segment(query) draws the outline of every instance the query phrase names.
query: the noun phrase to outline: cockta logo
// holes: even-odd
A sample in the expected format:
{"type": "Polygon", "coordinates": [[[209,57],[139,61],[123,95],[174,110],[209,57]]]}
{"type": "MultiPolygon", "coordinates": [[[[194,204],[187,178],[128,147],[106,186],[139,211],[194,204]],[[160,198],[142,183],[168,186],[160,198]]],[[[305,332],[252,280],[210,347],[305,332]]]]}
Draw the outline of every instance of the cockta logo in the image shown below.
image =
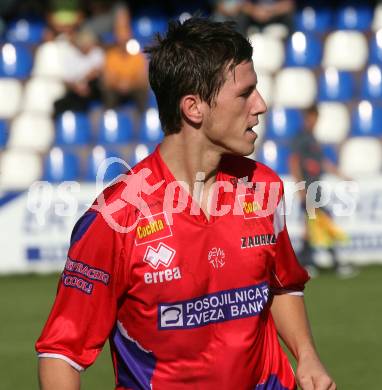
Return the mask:
{"type": "Polygon", "coordinates": [[[259,202],[255,201],[244,201],[243,206],[243,212],[248,215],[254,214],[255,212],[261,210],[261,207],[259,202]]]}
{"type": "Polygon", "coordinates": [[[167,219],[166,212],[161,213],[145,217],[139,219],[136,230],[135,244],[138,246],[139,245],[145,244],[159,240],[172,236],[172,231],[167,219]]]}
{"type": "Polygon", "coordinates": [[[264,201],[263,194],[245,194],[243,195],[239,195],[238,198],[242,213],[245,219],[259,218],[264,216],[264,212],[263,207],[264,201]],[[261,197],[263,199],[258,199],[261,197]]]}

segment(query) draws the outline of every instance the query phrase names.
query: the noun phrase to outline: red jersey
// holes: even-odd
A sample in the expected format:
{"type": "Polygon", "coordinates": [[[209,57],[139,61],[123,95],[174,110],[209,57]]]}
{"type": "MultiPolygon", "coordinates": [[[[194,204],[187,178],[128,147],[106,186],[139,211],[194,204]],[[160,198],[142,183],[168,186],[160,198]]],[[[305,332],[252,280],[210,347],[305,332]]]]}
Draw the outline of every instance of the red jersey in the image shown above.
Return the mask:
{"type": "Polygon", "coordinates": [[[158,150],[136,166],[131,174],[105,190],[89,211],[84,214],[74,228],[68,258],[60,280],[56,299],[48,320],[36,345],[39,356],[62,358],[79,370],[92,365],[108,337],[111,345],[117,389],[215,389],[226,390],[247,389],[290,390],[296,387],[292,369],[279,343],[270,309],[271,295],[291,291],[302,291],[308,278],[307,273],[298,263],[290,242],[283,213],[283,190],[279,177],[266,166],[243,157],[224,156],[217,173],[215,189],[211,198],[211,215],[208,220],[189,194],[179,185],[163,161],[158,150]]]}

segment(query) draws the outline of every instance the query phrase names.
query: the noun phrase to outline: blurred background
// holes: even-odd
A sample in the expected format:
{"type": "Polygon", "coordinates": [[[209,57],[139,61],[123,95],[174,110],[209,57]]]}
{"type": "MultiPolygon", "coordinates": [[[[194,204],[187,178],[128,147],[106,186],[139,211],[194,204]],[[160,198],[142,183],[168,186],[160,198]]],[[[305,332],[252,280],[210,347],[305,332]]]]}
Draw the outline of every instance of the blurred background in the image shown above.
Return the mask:
{"type": "MultiPolygon", "coordinates": [[[[338,263],[356,267],[357,272],[346,278],[333,271],[333,260],[327,245],[315,247],[313,255],[319,271],[309,285],[306,296],[319,351],[341,389],[380,389],[382,381],[380,366],[382,317],[381,302],[382,246],[382,4],[376,1],[248,1],[242,0],[178,1],[34,0],[0,0],[0,247],[0,307],[2,315],[0,330],[0,389],[37,388],[34,345],[53,301],[59,273],[65,261],[71,230],[75,222],[102,189],[95,184],[98,168],[106,157],[119,157],[132,166],[148,155],[162,139],[156,102],[147,80],[147,59],[143,51],[157,33],[164,33],[169,19],[185,20],[195,12],[220,20],[235,20],[240,31],[248,36],[254,47],[253,59],[259,81],[258,88],[268,104],[268,111],[256,128],[259,136],[253,158],[267,164],[279,173],[287,183],[297,179],[291,164],[292,156],[301,153],[300,136],[309,127],[324,159],[332,164],[332,169],[319,171],[329,184],[326,206],[330,213],[339,209],[347,211],[332,218],[345,237],[334,244],[338,263]],[[305,113],[313,108],[317,109],[316,119],[308,124],[305,113]],[[339,186],[340,179],[354,180],[356,186],[339,186]]],[[[94,366],[84,374],[84,389],[104,389],[113,387],[113,376],[107,346],[94,366]]],[[[293,199],[291,190],[286,186],[289,230],[296,252],[303,250],[305,230],[304,213],[293,199]]],[[[127,168],[119,162],[110,165],[105,174],[105,185],[127,168]]]]}

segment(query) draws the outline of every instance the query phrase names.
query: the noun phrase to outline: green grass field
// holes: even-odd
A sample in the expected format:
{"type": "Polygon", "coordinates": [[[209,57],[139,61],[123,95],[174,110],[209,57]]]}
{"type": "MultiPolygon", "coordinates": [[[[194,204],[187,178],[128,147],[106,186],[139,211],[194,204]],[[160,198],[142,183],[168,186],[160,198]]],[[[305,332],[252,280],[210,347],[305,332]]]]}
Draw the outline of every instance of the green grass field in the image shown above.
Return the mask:
{"type": "MultiPolygon", "coordinates": [[[[353,279],[340,280],[331,274],[325,274],[309,283],[305,294],[313,330],[320,354],[341,390],[378,390],[382,388],[382,283],[382,267],[373,266],[362,269],[360,275],[353,279]]],[[[0,308],[1,312],[0,341],[0,389],[37,389],[36,363],[34,343],[40,332],[54,298],[58,275],[48,276],[16,276],[0,278],[0,308]]],[[[113,373],[109,355],[109,349],[105,348],[95,365],[82,375],[82,388],[90,390],[103,390],[113,388],[113,373]]]]}

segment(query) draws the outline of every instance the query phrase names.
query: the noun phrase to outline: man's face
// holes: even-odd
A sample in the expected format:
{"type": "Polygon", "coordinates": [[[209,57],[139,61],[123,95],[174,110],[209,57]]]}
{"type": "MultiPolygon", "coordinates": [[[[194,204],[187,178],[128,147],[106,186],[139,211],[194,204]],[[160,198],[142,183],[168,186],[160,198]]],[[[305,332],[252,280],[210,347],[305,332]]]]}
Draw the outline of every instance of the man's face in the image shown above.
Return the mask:
{"type": "Polygon", "coordinates": [[[264,113],[267,108],[265,103],[262,97],[256,88],[257,82],[257,76],[254,70],[252,61],[241,63],[235,67],[233,71],[227,71],[226,75],[226,79],[218,94],[207,111],[204,129],[205,135],[213,144],[217,146],[220,152],[246,156],[250,154],[254,151],[254,145],[257,135],[251,128],[258,124],[258,115],[264,113]]]}

